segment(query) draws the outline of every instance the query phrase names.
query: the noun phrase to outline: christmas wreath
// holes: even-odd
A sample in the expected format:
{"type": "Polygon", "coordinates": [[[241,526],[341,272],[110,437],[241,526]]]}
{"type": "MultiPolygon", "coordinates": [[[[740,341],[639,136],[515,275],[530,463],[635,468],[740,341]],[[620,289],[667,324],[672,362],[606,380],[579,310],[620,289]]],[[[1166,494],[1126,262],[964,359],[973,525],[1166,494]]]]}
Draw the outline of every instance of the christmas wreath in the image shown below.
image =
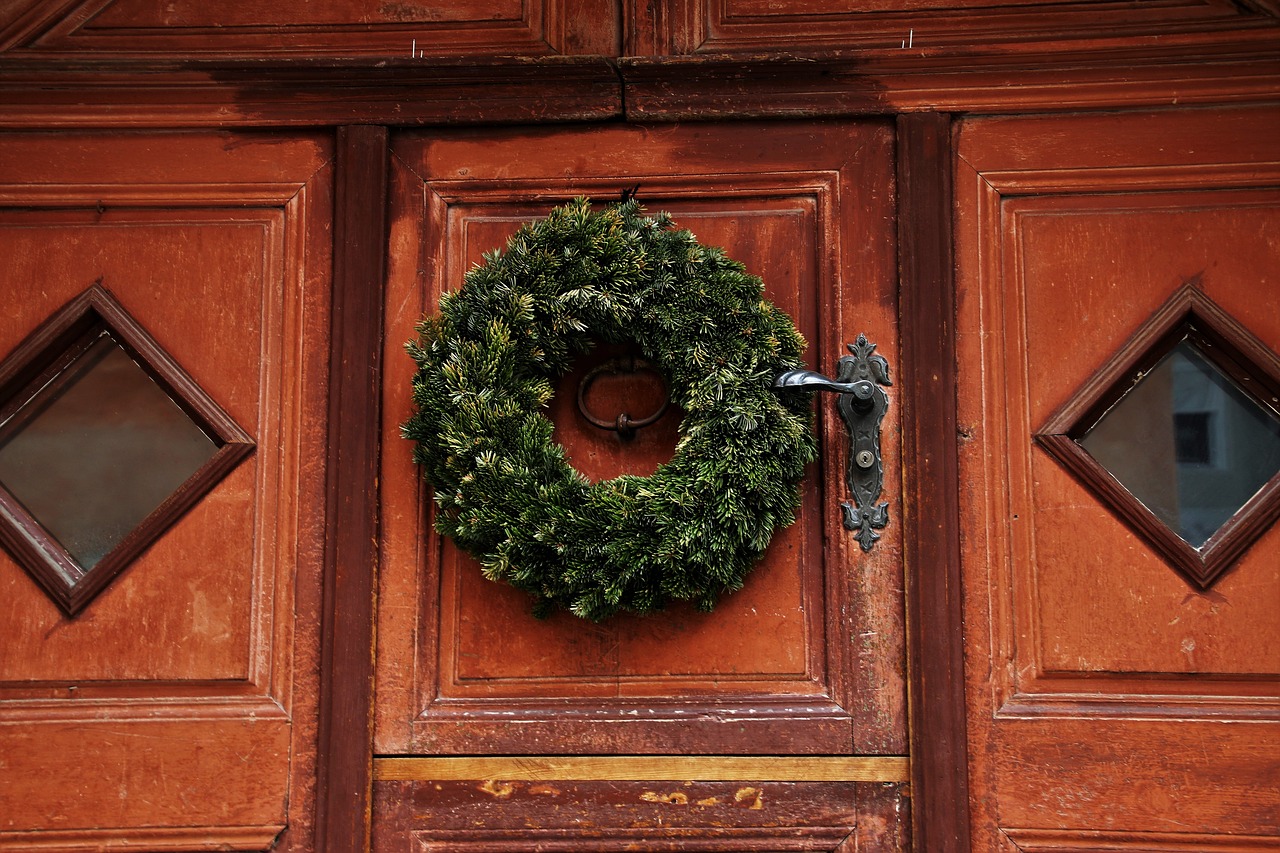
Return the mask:
{"type": "Polygon", "coordinates": [[[804,342],[788,316],[762,298],[762,282],[716,248],[702,246],[664,214],[648,218],[634,198],[597,210],[581,197],[516,232],[503,252],[492,252],[466,274],[462,288],[442,297],[438,315],[424,317],[406,348],[418,367],[413,380],[414,413],[401,428],[435,493],[437,529],[478,559],[487,578],[506,582],[535,596],[538,616],[560,607],[597,622],[621,610],[643,613],[659,609],[670,600],[687,600],[708,611],[720,595],[738,589],[778,528],[794,522],[803,467],[816,456],[806,392],[771,390],[775,375],[798,366],[804,342]],[[673,403],[684,410],[675,456],[650,476],[622,476],[594,484],[571,466],[544,411],[556,382],[593,343],[593,337],[610,342],[633,341],[665,377],[673,403]]]}

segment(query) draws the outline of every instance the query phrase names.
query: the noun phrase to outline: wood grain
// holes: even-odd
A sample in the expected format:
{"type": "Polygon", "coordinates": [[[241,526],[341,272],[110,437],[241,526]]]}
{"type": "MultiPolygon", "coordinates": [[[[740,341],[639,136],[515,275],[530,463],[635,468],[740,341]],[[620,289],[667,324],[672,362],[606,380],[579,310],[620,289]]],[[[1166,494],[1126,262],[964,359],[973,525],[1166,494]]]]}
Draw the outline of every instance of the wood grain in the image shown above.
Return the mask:
{"type": "Polygon", "coordinates": [[[1278,115],[1271,108],[1046,120],[1034,118],[962,122],[956,160],[959,364],[974,366],[960,387],[961,480],[971,802],[973,843],[987,848],[1005,844],[1003,826],[1025,850],[1248,849],[1280,835],[1274,779],[1280,771],[1272,748],[1280,718],[1280,621],[1273,606],[1280,592],[1279,538],[1269,530],[1210,591],[1199,591],[1034,444],[1032,432],[1092,379],[1188,280],[1272,351],[1280,345],[1280,305],[1274,285],[1259,272],[1277,264],[1273,242],[1261,237],[1277,214],[1278,115]]]}
{"type": "Polygon", "coordinates": [[[943,114],[920,114],[898,118],[898,224],[903,326],[903,374],[905,417],[912,426],[904,443],[904,469],[913,472],[903,495],[907,569],[908,648],[912,711],[914,844],[933,852],[969,850],[965,803],[968,799],[962,644],[963,626],[960,567],[960,516],[957,491],[956,344],[954,289],[951,254],[951,119],[943,114]]]}
{"type": "MultiPolygon", "coordinates": [[[[434,535],[419,508],[429,501],[397,428],[407,415],[411,363],[389,335],[383,432],[383,578],[380,598],[378,748],[379,753],[665,753],[678,736],[680,752],[840,754],[905,751],[900,584],[896,540],[888,539],[871,558],[856,557],[837,533],[842,434],[827,400],[819,423],[828,453],[806,481],[801,521],[779,534],[744,590],[725,599],[711,617],[680,606],[647,618],[624,617],[597,627],[565,615],[534,621],[526,597],[483,579],[476,566],[434,535]]],[[[407,333],[443,290],[459,286],[464,271],[526,220],[579,193],[614,199],[623,185],[641,184],[640,199],[652,210],[668,210],[703,241],[725,247],[766,279],[766,291],[810,336],[812,364],[833,363],[859,327],[872,329],[886,354],[896,351],[892,262],[882,225],[892,202],[890,128],[879,122],[867,126],[783,124],[744,127],[525,129],[403,135],[398,140],[387,322],[407,333]],[[859,281],[858,295],[838,296],[842,282],[859,281]],[[562,174],[567,157],[579,165],[572,177],[562,174]]],[[[611,457],[596,447],[618,439],[574,425],[576,410],[552,406],[561,440],[591,468],[611,457]]],[[[656,465],[671,451],[642,437],[626,453],[656,465]]],[[[888,443],[897,442],[897,412],[889,417],[888,443]]]]}
{"type": "Polygon", "coordinates": [[[327,518],[329,533],[325,558],[325,595],[321,643],[317,847],[330,850],[362,850],[368,845],[370,769],[372,742],[374,602],[376,583],[378,521],[377,478],[379,443],[376,427],[381,403],[382,294],[385,264],[387,152],[385,127],[343,127],[338,134],[335,227],[335,271],[330,376],[327,518]]]}
{"type": "Polygon", "coordinates": [[[170,849],[209,847],[310,850],[316,692],[308,674],[319,669],[314,655],[323,533],[321,444],[323,434],[331,203],[328,141],[318,136],[247,137],[229,133],[98,134],[8,135],[0,143],[0,180],[7,204],[0,216],[0,260],[10,296],[0,334],[0,350],[6,350],[100,275],[126,310],[257,444],[257,450],[179,520],[73,620],[65,618],[6,556],[0,555],[0,765],[0,844],[11,849],[95,850],[110,846],[170,849]]]}
{"type": "Polygon", "coordinates": [[[887,853],[903,850],[895,816],[905,810],[902,788],[894,783],[733,781],[725,782],[670,781],[510,781],[492,780],[375,783],[375,807],[383,850],[403,850],[410,844],[453,853],[487,850],[520,851],[719,851],[726,853],[800,851],[887,853]]]}
{"type": "Polygon", "coordinates": [[[488,779],[536,781],[700,781],[767,780],[789,782],[907,782],[910,761],[904,756],[792,757],[785,756],[755,757],[701,756],[509,756],[475,757],[401,757],[381,756],[374,759],[374,780],[379,781],[483,780],[488,779]]]}

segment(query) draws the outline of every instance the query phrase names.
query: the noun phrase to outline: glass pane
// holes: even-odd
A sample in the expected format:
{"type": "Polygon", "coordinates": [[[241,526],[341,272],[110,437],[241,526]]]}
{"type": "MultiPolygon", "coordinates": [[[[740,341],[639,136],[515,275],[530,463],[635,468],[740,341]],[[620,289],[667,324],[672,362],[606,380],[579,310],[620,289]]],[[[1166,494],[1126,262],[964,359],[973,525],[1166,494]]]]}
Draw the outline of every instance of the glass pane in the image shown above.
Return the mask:
{"type": "Polygon", "coordinates": [[[0,446],[0,482],[85,570],[90,569],[217,452],[217,445],[109,335],[103,334],[80,356],[17,412],[0,446]]]}
{"type": "Polygon", "coordinates": [[[1200,547],[1280,470],[1280,420],[1245,394],[1189,341],[1182,341],[1098,421],[1078,442],[1144,505],[1192,546],[1200,547]]]}

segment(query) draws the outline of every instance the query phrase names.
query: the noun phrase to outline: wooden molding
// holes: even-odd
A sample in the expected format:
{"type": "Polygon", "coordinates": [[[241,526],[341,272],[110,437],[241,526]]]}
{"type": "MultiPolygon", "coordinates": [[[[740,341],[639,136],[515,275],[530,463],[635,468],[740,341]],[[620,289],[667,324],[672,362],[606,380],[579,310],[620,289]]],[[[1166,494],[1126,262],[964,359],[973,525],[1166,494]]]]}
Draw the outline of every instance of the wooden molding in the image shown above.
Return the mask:
{"type": "Polygon", "coordinates": [[[170,0],[162,10],[153,3],[124,0],[55,0],[25,4],[30,8],[0,12],[0,50],[40,54],[81,54],[184,57],[269,56],[416,56],[431,57],[462,55],[514,56],[617,54],[620,21],[611,0],[561,0],[508,4],[460,4],[442,0],[426,0],[411,4],[386,3],[374,8],[362,3],[339,0],[269,9],[251,4],[209,4],[194,0],[170,0]]]}
{"type": "Polygon", "coordinates": [[[235,851],[258,851],[270,849],[284,829],[283,825],[262,826],[196,826],[176,828],[164,827],[140,827],[81,830],[22,832],[0,832],[0,850],[15,853],[28,853],[33,850],[52,851],[80,851],[91,849],[125,851],[164,850],[179,853],[183,851],[206,851],[212,849],[235,851]]]}
{"type": "Polygon", "coordinates": [[[316,837],[316,849],[333,852],[366,850],[369,839],[373,695],[373,653],[377,555],[377,485],[382,337],[388,154],[386,128],[363,126],[338,129],[334,243],[334,267],[326,517],[327,524],[321,640],[316,837]],[[360,417],[343,416],[343,412],[362,412],[360,417]]]}
{"type": "Polygon", "coordinates": [[[694,780],[607,781],[474,779],[455,781],[378,781],[374,790],[380,843],[390,849],[426,849],[456,853],[488,851],[624,851],[631,850],[775,853],[781,851],[896,853],[906,848],[903,837],[907,799],[900,784],[875,782],[780,782],[761,780],[703,782],[694,780]]]}
{"type": "Polygon", "coordinates": [[[934,46],[913,51],[886,49],[818,54],[714,55],[621,58],[618,65],[626,88],[627,116],[633,120],[838,116],[927,111],[1006,113],[1050,110],[1259,102],[1274,100],[1280,90],[1280,30],[1265,28],[1228,33],[1187,35],[1158,40],[1098,40],[1083,44],[1067,42],[1029,42],[963,49],[934,46]]]}
{"type": "Polygon", "coordinates": [[[1020,853],[1084,853],[1101,850],[1129,853],[1262,853],[1275,850],[1276,836],[1223,834],[1067,829],[1007,828],[1001,831],[1020,853]]]}
{"type": "Polygon", "coordinates": [[[860,49],[953,47],[967,50],[976,46],[1070,40],[1084,42],[1118,35],[1128,37],[1169,37],[1195,29],[1205,30],[1265,25],[1276,12],[1276,0],[1241,0],[1235,4],[1218,0],[1167,0],[1158,4],[1138,4],[1105,0],[1064,0],[1052,3],[1029,0],[1023,2],[978,4],[943,0],[926,5],[901,2],[867,2],[856,4],[817,1],[800,4],[764,4],[731,0],[670,0],[662,4],[637,4],[627,10],[634,37],[633,53],[684,55],[716,53],[762,53],[804,43],[823,49],[860,49]]]}
{"type": "Polygon", "coordinates": [[[901,300],[904,404],[904,469],[914,472],[903,493],[906,573],[914,839],[915,849],[941,853],[969,851],[967,761],[963,658],[964,638],[961,587],[954,274],[952,258],[951,131],[950,116],[932,113],[898,118],[898,215],[901,300]]]}
{"type": "Polygon", "coordinates": [[[0,54],[0,123],[10,128],[213,126],[320,126],[359,123],[404,126],[506,124],[609,120],[654,121],[725,118],[850,116],[925,111],[1004,113],[1050,110],[1264,102],[1280,96],[1280,26],[1257,25],[1141,38],[1047,41],[810,53],[762,53],[608,58],[593,56],[407,58],[393,57],[270,59],[173,59],[0,54]]]}
{"type": "Polygon", "coordinates": [[[762,780],[789,782],[907,782],[909,774],[909,758],[903,756],[795,757],[652,756],[495,756],[491,757],[377,757],[374,761],[374,781],[457,781],[494,779],[540,781],[711,781],[762,780]]]}
{"type": "Polygon", "coordinates": [[[610,120],[622,115],[621,91],[616,71],[608,61],[597,57],[480,58],[236,59],[163,60],[115,58],[7,57],[0,53],[0,124],[9,127],[325,126],[350,124],[439,125],[610,120]]]}

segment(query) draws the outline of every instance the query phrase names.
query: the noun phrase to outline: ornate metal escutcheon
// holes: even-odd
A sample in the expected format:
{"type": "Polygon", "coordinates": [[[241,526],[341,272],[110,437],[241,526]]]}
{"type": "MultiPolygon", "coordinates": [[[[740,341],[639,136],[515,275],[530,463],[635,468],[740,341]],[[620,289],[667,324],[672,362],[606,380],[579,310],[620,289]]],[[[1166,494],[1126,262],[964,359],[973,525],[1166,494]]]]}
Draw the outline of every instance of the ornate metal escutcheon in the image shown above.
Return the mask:
{"type": "Polygon", "coordinates": [[[774,387],[832,391],[838,394],[837,408],[847,427],[850,443],[846,473],[846,483],[853,501],[841,503],[844,527],[854,532],[863,550],[868,553],[889,521],[888,502],[877,503],[883,487],[883,468],[880,444],[881,425],[889,404],[889,398],[882,386],[892,386],[887,359],[874,352],[876,345],[868,341],[865,335],[859,334],[855,342],[846,346],[851,354],[838,359],[836,380],[812,371],[798,370],[784,372],[775,379],[774,387]]]}

